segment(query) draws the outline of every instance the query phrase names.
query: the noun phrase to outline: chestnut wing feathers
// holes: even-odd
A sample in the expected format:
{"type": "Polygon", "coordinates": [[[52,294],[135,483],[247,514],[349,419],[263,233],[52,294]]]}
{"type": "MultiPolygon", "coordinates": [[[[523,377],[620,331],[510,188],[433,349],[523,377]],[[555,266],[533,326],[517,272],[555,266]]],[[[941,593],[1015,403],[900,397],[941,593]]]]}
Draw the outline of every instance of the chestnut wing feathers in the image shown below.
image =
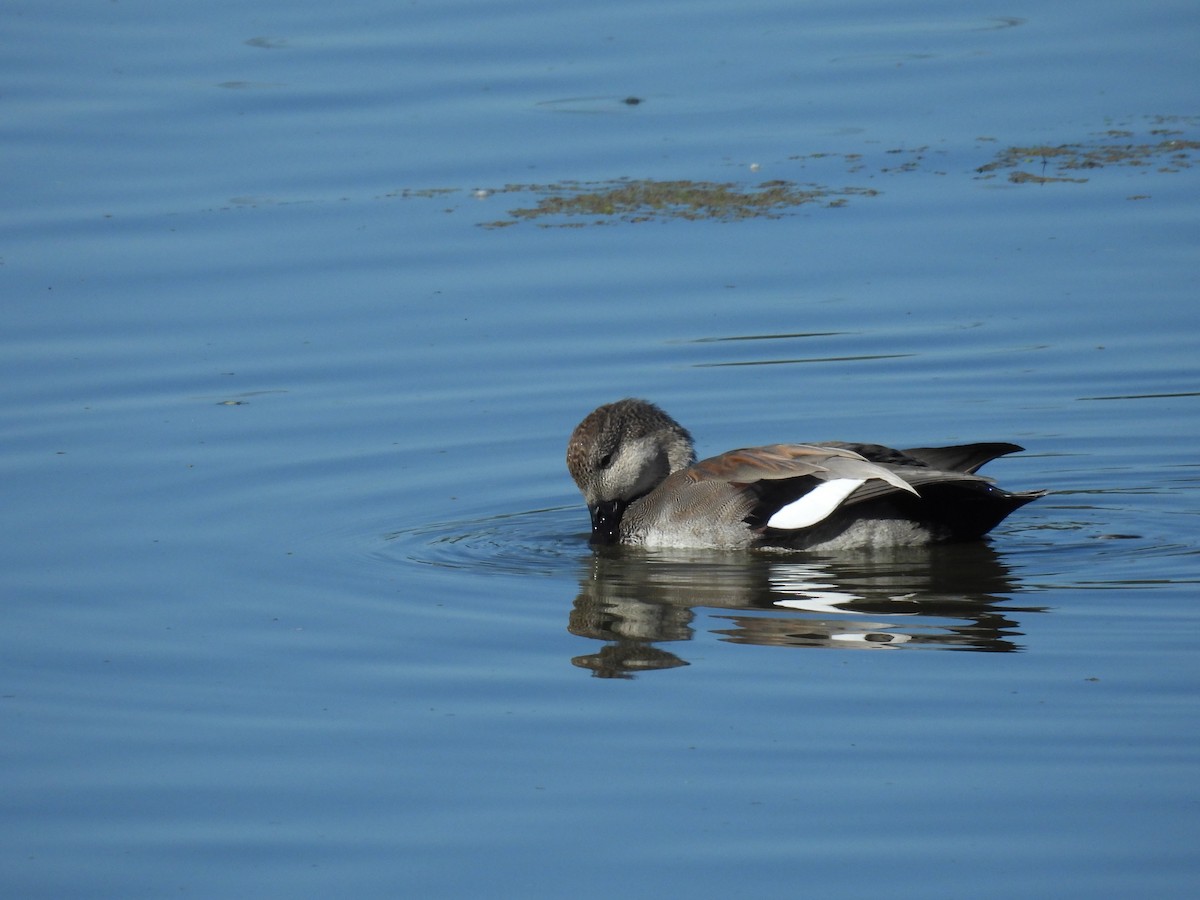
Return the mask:
{"type": "Polygon", "coordinates": [[[900,476],[884,466],[873,463],[860,454],[846,447],[802,444],[776,444],[730,451],[694,464],[685,471],[691,481],[718,481],[739,484],[748,484],[810,476],[822,481],[841,479],[869,480],[879,479],[895,487],[915,494],[915,489],[900,476]]]}

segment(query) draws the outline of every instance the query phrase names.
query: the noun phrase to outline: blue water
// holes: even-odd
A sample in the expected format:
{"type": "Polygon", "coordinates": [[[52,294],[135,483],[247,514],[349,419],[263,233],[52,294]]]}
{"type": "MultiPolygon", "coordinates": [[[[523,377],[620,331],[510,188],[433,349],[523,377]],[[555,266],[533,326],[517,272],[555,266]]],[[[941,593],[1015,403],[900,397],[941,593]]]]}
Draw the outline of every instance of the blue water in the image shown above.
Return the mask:
{"type": "Polygon", "coordinates": [[[1197,625],[1200,542],[1198,224],[1200,115],[1195,5],[900,3],[299,3],[121,3],[16,5],[1,18],[0,438],[4,501],[0,537],[0,887],[12,897],[635,896],[1192,897],[1200,873],[1197,625]],[[657,401],[694,432],[701,454],[776,440],[876,440],[899,446],[1005,439],[1028,449],[989,468],[1006,487],[1054,492],[1010,518],[984,546],[887,557],[797,558],[716,554],[593,556],[586,544],[587,513],[562,464],[567,434],[592,407],[632,393],[657,401]],[[601,213],[514,213],[635,183],[754,192],[778,180],[812,195],[771,215],[688,215],[679,205],[601,213]]]}

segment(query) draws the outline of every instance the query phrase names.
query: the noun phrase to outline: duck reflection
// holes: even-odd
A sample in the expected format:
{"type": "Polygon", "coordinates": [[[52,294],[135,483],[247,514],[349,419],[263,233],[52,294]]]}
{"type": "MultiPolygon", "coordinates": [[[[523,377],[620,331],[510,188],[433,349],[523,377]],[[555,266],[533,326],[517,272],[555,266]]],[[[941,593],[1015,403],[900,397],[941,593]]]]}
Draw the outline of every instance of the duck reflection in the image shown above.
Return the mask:
{"type": "Polygon", "coordinates": [[[800,647],[837,647],[845,649],[891,649],[910,645],[987,652],[1019,651],[1017,614],[1039,612],[1042,608],[1013,606],[1006,598],[1020,589],[1017,579],[989,544],[942,546],[834,559],[786,554],[651,552],[622,549],[599,551],[586,561],[568,627],[570,633],[605,643],[599,651],[572,659],[575,665],[589,669],[598,677],[632,677],[635,672],[688,665],[681,655],[658,645],[691,641],[700,616],[704,627],[731,643],[800,647]]]}

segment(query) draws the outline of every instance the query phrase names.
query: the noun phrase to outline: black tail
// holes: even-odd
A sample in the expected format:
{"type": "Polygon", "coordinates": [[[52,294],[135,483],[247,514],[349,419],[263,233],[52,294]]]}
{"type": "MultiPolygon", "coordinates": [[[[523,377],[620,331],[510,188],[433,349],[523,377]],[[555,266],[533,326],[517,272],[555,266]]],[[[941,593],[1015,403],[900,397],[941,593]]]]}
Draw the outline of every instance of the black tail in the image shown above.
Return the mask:
{"type": "Polygon", "coordinates": [[[920,497],[896,493],[886,498],[907,518],[926,523],[942,540],[952,541],[977,539],[988,533],[1016,510],[1044,495],[1044,491],[1009,492],[983,480],[964,480],[929,483],[920,487],[920,497]]]}
{"type": "Polygon", "coordinates": [[[922,462],[934,469],[951,472],[973,473],[987,463],[1001,456],[1021,451],[1025,448],[1015,444],[1000,442],[980,443],[943,447],[905,449],[901,452],[922,462]]]}

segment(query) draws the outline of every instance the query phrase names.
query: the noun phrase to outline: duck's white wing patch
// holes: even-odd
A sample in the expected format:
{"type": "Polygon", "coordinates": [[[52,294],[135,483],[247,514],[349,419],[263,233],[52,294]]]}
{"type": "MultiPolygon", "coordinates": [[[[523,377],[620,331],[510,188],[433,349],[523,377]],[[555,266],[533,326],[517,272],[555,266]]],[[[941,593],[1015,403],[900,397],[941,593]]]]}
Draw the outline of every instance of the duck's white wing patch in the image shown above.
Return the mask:
{"type": "Polygon", "coordinates": [[[864,483],[867,479],[838,478],[822,482],[806,494],[789,504],[779,509],[767,522],[768,527],[780,529],[797,529],[807,527],[823,520],[829,515],[858,487],[864,483]]]}

